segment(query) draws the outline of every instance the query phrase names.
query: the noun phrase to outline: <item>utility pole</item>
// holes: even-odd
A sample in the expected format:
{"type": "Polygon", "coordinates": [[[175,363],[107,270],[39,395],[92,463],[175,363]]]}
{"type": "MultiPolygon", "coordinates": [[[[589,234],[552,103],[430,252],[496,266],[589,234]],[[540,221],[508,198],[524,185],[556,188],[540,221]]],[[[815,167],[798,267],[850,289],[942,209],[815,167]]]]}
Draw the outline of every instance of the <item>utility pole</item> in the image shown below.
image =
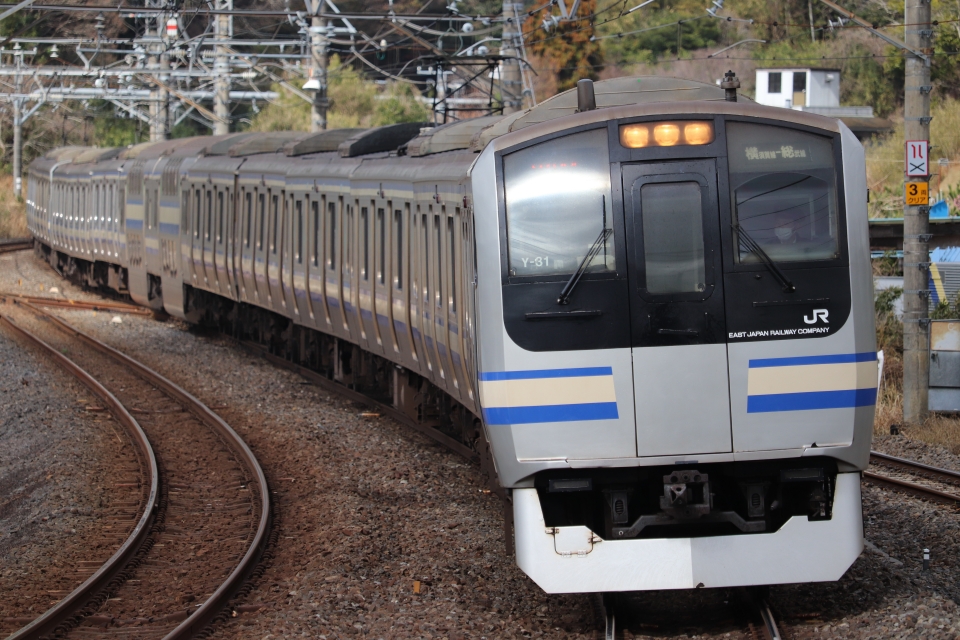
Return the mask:
{"type": "MultiPolygon", "coordinates": [[[[22,131],[24,102],[22,98],[17,98],[12,101],[13,111],[13,160],[14,194],[17,200],[22,200],[22,131]]],[[[16,66],[15,89],[18,94],[22,92],[22,82],[23,60],[22,56],[15,53],[14,57],[16,66]]]]}
{"type": "Polygon", "coordinates": [[[903,261],[904,271],[904,344],[903,419],[905,424],[917,424],[928,416],[929,356],[929,317],[928,308],[929,286],[929,206],[927,198],[929,179],[929,140],[931,73],[931,0],[906,0],[905,13],[905,42],[911,50],[925,54],[924,58],[906,51],[904,116],[906,183],[905,188],[903,261]],[[910,194],[922,192],[924,197],[911,200],[910,194]],[[918,154],[922,155],[922,163],[917,160],[918,154]]]}
{"type": "MultiPolygon", "coordinates": [[[[216,16],[216,28],[215,33],[217,42],[215,52],[214,72],[215,76],[214,91],[214,113],[216,117],[214,124],[214,135],[224,135],[230,133],[230,114],[229,95],[231,81],[229,75],[230,69],[227,46],[224,42],[230,37],[230,16],[224,12],[216,16]]],[[[233,11],[233,0],[216,0],[216,10],[221,11],[233,11]]]]}
{"type": "Polygon", "coordinates": [[[523,87],[520,64],[518,58],[520,53],[518,43],[521,37],[521,24],[518,17],[523,10],[523,3],[515,3],[508,0],[504,0],[502,12],[504,23],[500,50],[501,56],[512,58],[501,61],[501,87],[504,114],[514,113],[522,108],[522,95],[523,87]]]}
{"type": "MultiPolygon", "coordinates": [[[[162,83],[161,73],[163,69],[169,67],[168,57],[164,50],[164,45],[163,41],[165,25],[163,13],[149,19],[145,45],[149,50],[148,67],[162,83]]],[[[168,110],[169,94],[165,87],[155,83],[150,92],[149,114],[150,118],[150,140],[154,142],[166,140],[168,136],[168,110]]]]}
{"type": "MultiPolygon", "coordinates": [[[[327,72],[328,64],[327,49],[326,20],[315,15],[311,21],[310,38],[311,50],[310,67],[311,77],[317,84],[314,95],[311,114],[311,132],[324,131],[327,127],[327,113],[329,106],[329,100],[327,94],[327,72]]],[[[318,14],[323,0],[315,0],[314,14],[318,14]]]]}

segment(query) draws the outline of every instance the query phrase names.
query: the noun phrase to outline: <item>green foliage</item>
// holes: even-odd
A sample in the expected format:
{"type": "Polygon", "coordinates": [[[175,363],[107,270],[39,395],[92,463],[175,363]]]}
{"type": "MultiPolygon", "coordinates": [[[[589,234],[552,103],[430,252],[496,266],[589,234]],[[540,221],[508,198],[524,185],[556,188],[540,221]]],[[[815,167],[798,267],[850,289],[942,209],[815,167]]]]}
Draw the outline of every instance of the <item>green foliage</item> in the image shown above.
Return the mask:
{"type": "Polygon", "coordinates": [[[377,99],[371,123],[375,126],[405,122],[420,122],[427,121],[430,117],[430,111],[421,103],[417,100],[418,92],[414,87],[406,83],[394,82],[388,82],[382,100],[377,99]]]}
{"type": "Polygon", "coordinates": [[[691,51],[714,46],[721,40],[720,21],[706,16],[700,3],[692,4],[684,0],[660,0],[658,11],[651,5],[619,20],[602,26],[597,30],[604,36],[647,29],[639,33],[632,33],[621,38],[602,40],[605,58],[621,61],[652,63],[663,57],[679,57],[682,51],[691,51]],[[679,25],[673,24],[682,21],[679,25]]]}
{"type": "Polygon", "coordinates": [[[872,259],[872,268],[874,276],[903,276],[901,261],[894,252],[888,251],[880,258],[872,259]]]}
{"type": "Polygon", "coordinates": [[[877,347],[893,353],[903,353],[903,323],[894,315],[894,303],[903,293],[902,288],[895,287],[879,291],[876,296],[875,305],[877,340],[877,347]]]}
{"type": "Polygon", "coordinates": [[[946,300],[941,300],[930,313],[930,319],[937,320],[950,320],[958,318],[958,312],[956,302],[952,303],[946,300]]]}

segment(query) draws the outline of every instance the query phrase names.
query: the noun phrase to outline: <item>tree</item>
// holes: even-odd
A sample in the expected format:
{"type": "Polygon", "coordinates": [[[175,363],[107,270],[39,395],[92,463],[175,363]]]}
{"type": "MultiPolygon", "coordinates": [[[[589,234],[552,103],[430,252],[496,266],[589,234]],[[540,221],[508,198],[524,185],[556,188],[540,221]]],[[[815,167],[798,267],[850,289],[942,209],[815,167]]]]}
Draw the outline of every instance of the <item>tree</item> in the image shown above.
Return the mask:
{"type": "Polygon", "coordinates": [[[557,87],[560,92],[573,88],[579,79],[597,79],[599,70],[603,62],[603,55],[599,44],[591,39],[594,33],[595,15],[598,0],[581,0],[578,11],[579,19],[568,22],[561,22],[547,33],[539,26],[544,14],[540,11],[529,17],[524,25],[523,32],[528,35],[527,50],[534,55],[540,57],[550,66],[558,69],[557,78],[557,87]]]}

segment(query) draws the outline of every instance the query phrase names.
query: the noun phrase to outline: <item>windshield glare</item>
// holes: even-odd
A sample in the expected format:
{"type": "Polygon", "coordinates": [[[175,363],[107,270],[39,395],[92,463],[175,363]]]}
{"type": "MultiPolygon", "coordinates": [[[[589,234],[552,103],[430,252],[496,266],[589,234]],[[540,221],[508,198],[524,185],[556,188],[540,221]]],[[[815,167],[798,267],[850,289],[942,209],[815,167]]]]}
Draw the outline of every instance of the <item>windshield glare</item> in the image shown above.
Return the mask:
{"type": "MultiPolygon", "coordinates": [[[[613,228],[610,201],[610,179],[606,129],[598,129],[562,137],[509,154],[504,157],[504,167],[509,266],[511,276],[561,275],[574,273],[604,228],[613,228]]],[[[612,232],[585,271],[590,272],[615,271],[614,242],[612,232]]]]}

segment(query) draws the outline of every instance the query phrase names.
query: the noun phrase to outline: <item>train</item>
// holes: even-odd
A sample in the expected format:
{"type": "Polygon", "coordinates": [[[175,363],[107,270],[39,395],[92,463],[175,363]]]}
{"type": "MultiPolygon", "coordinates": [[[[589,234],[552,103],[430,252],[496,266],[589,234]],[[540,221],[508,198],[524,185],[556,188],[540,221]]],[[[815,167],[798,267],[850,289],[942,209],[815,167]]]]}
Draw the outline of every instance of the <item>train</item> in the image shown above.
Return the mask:
{"type": "Polygon", "coordinates": [[[28,166],[27,213],[37,252],[66,278],[128,296],[140,305],[248,340],[386,404],[479,459],[506,501],[516,563],[544,592],[595,593],[833,581],[842,577],[864,548],[859,474],[868,464],[878,380],[863,146],[842,122],[803,111],[761,106],[741,96],[733,73],[720,86],[664,76],[588,81],[526,110],[441,124],[405,123],[365,129],[235,134],[162,141],[112,149],[67,147],[51,151],[28,166]]]}

